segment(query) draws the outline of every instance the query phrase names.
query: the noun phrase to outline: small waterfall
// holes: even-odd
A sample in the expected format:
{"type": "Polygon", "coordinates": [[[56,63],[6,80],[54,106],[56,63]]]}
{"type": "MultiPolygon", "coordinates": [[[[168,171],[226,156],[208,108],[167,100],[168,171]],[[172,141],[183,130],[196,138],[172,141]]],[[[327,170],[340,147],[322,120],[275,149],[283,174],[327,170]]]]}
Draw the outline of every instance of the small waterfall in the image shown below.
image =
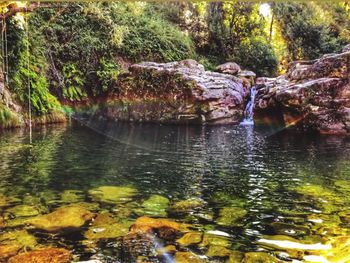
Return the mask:
{"type": "Polygon", "coordinates": [[[246,106],[244,113],[244,120],[239,124],[244,125],[253,125],[254,123],[254,104],[257,91],[255,86],[253,86],[250,91],[251,92],[250,99],[250,100],[246,106]]]}

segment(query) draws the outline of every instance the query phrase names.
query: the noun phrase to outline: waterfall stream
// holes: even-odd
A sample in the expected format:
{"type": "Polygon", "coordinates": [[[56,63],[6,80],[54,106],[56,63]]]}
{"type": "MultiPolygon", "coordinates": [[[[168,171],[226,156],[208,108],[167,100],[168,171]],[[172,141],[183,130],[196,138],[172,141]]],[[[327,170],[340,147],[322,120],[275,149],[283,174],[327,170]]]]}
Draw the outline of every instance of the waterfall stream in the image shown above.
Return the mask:
{"type": "Polygon", "coordinates": [[[253,125],[254,123],[254,104],[257,91],[255,86],[254,85],[251,89],[250,100],[246,106],[244,113],[244,120],[239,124],[244,125],[253,125]]]}

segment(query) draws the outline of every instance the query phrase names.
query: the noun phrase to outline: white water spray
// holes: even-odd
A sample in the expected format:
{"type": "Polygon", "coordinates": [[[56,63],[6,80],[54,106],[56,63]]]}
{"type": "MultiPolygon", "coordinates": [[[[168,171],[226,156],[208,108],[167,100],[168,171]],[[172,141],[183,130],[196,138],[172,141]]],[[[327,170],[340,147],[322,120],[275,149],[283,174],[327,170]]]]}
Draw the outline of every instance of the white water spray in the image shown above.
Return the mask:
{"type": "Polygon", "coordinates": [[[244,113],[245,118],[244,119],[240,124],[241,125],[254,125],[254,106],[256,94],[257,93],[256,88],[254,85],[251,89],[250,100],[246,106],[244,113]]]}

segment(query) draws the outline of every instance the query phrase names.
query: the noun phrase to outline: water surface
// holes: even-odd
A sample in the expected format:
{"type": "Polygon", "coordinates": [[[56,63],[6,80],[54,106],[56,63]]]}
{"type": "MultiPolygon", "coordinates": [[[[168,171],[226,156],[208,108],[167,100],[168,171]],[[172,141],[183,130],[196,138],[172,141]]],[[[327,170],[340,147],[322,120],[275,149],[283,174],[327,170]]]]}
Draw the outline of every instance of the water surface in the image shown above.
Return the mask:
{"type": "MultiPolygon", "coordinates": [[[[177,251],[189,252],[202,256],[197,259],[206,262],[241,262],[237,259],[242,256],[244,262],[270,262],[298,260],[304,261],[311,256],[331,260],[330,253],[341,255],[335,251],[336,238],[342,236],[348,237],[350,217],[350,137],[304,135],[282,132],[250,126],[168,126],[152,124],[122,124],[94,121],[85,126],[78,123],[36,129],[33,133],[33,144],[29,144],[28,132],[24,130],[5,131],[0,134],[0,193],[8,200],[1,210],[6,221],[25,219],[34,215],[17,214],[10,209],[23,204],[39,207],[39,214],[45,214],[67,204],[61,198],[65,190],[76,190],[80,200],[72,200],[71,203],[82,201],[96,204],[93,213],[109,212],[117,217],[121,207],[129,210],[122,219],[132,222],[141,216],[162,217],[191,224],[195,232],[217,235],[226,242],[216,244],[195,242],[189,245],[181,245],[176,241],[183,233],[171,240],[160,238],[153,246],[175,245],[177,251]],[[96,201],[87,191],[101,186],[126,186],[136,190],[137,194],[130,200],[114,205],[96,201]],[[156,194],[170,200],[162,215],[152,214],[142,210],[143,202],[156,194]],[[200,201],[199,205],[180,212],[173,207],[177,202],[190,199],[200,201]],[[221,246],[240,255],[235,261],[233,256],[207,253],[210,247],[221,246]],[[319,249],[303,247],[296,250],[281,241],[289,241],[294,247],[298,244],[313,246],[317,244],[332,246],[319,249]],[[259,252],[254,260],[249,252],[259,252]],[[270,240],[278,240],[277,245],[270,240]]],[[[104,262],[135,262],[142,254],[146,262],[167,262],[173,260],[175,251],[162,255],[151,252],[138,254],[136,248],[130,251],[121,244],[122,237],[102,239],[89,246],[84,233],[90,226],[84,226],[78,234],[53,235],[30,228],[26,223],[3,227],[2,234],[19,229],[25,229],[37,238],[39,244],[67,248],[73,251],[76,261],[97,258],[104,262]]]]}

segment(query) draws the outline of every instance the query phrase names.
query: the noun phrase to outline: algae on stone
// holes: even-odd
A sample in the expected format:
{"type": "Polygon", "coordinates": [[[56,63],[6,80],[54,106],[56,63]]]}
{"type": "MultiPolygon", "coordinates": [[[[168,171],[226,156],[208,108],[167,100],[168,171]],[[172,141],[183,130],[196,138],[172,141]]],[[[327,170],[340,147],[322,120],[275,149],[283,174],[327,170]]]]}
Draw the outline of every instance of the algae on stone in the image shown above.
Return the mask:
{"type": "Polygon", "coordinates": [[[19,205],[9,208],[6,210],[6,214],[10,214],[16,217],[29,217],[38,215],[40,213],[38,209],[36,207],[28,205],[19,205]]]}
{"type": "Polygon", "coordinates": [[[71,254],[68,250],[61,248],[48,248],[44,249],[34,250],[29,252],[21,253],[9,259],[8,263],[69,263],[71,260],[71,254]]]}
{"type": "Polygon", "coordinates": [[[189,198],[189,199],[181,201],[176,202],[171,208],[177,212],[190,212],[199,208],[203,207],[204,203],[204,202],[202,199],[198,198],[189,198]]]}
{"type": "Polygon", "coordinates": [[[0,244],[3,245],[12,245],[20,247],[18,248],[23,248],[27,249],[29,248],[33,248],[37,245],[37,241],[35,237],[34,236],[29,234],[26,230],[15,230],[10,232],[6,232],[0,235],[0,244]]]}
{"type": "Polygon", "coordinates": [[[273,256],[267,253],[263,252],[248,252],[247,254],[246,252],[242,262],[245,263],[279,263],[280,261],[280,260],[273,256]]]}
{"type": "Polygon", "coordinates": [[[89,221],[93,218],[93,214],[89,211],[84,208],[76,206],[67,206],[65,207],[61,207],[51,213],[43,215],[38,216],[32,219],[28,220],[28,224],[32,225],[34,228],[47,231],[48,232],[61,232],[68,231],[77,230],[82,227],[85,223],[89,221]]]}
{"type": "Polygon", "coordinates": [[[102,186],[97,188],[89,190],[89,195],[96,201],[111,204],[121,203],[131,201],[132,199],[137,193],[136,189],[130,187],[122,186],[102,186]]]}
{"type": "Polygon", "coordinates": [[[198,232],[188,232],[179,239],[175,241],[182,246],[189,246],[191,245],[200,243],[202,240],[202,233],[198,232]]]}
{"type": "Polygon", "coordinates": [[[178,263],[201,263],[206,262],[206,261],[202,259],[197,255],[191,252],[176,252],[174,259],[175,262],[178,263]]]}
{"type": "Polygon", "coordinates": [[[243,222],[243,218],[247,215],[247,211],[245,209],[238,207],[225,207],[220,210],[219,216],[217,219],[217,223],[220,225],[229,227],[230,226],[241,226],[243,222]]]}
{"type": "Polygon", "coordinates": [[[75,190],[64,190],[61,194],[61,201],[64,203],[73,203],[82,202],[84,200],[84,196],[83,196],[81,191],[75,190]]]}
{"type": "Polygon", "coordinates": [[[203,237],[202,241],[199,245],[199,247],[208,247],[212,245],[217,246],[225,247],[229,247],[230,246],[230,242],[228,238],[223,236],[215,235],[216,234],[205,233],[203,237]]]}
{"type": "Polygon", "coordinates": [[[228,249],[224,247],[215,245],[210,245],[206,254],[206,256],[211,257],[229,257],[231,255],[231,251],[228,249]]]}
{"type": "Polygon", "coordinates": [[[168,198],[158,195],[153,195],[143,202],[141,206],[143,208],[136,209],[135,212],[139,215],[145,215],[159,217],[166,217],[167,215],[167,210],[169,205],[169,201],[168,198]]]}
{"type": "Polygon", "coordinates": [[[21,247],[15,244],[6,245],[0,244],[0,262],[6,262],[7,259],[12,256],[16,255],[17,253],[21,248],[21,247]]]}
{"type": "Polygon", "coordinates": [[[90,240],[93,240],[108,239],[120,237],[126,235],[129,231],[129,229],[133,222],[129,221],[118,221],[109,213],[101,213],[95,218],[93,222],[89,228],[84,234],[85,237],[90,240]]]}

